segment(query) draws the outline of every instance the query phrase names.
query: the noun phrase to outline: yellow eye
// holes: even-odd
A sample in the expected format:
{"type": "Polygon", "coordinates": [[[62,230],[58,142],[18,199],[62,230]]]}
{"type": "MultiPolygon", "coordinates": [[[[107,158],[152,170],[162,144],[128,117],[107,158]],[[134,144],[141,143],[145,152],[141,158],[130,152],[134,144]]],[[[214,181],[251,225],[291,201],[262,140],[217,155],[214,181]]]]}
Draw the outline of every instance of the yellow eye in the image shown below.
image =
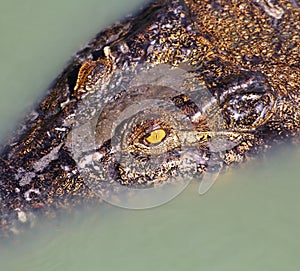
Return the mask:
{"type": "Polygon", "coordinates": [[[152,144],[157,144],[161,142],[165,139],[166,135],[167,134],[165,130],[161,129],[157,129],[159,130],[155,130],[150,133],[145,139],[147,143],[152,144]]]}

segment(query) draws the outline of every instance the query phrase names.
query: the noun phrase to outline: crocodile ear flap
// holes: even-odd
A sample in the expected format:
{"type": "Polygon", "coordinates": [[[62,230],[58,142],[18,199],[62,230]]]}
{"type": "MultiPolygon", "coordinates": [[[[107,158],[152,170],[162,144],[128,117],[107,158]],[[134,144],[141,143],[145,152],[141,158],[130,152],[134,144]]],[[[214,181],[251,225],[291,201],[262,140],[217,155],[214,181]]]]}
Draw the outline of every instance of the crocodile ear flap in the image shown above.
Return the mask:
{"type": "Polygon", "coordinates": [[[274,107],[276,99],[272,93],[271,89],[265,77],[262,73],[249,71],[242,71],[238,74],[224,79],[223,83],[214,88],[213,92],[217,98],[225,123],[227,129],[234,130],[251,130],[264,124],[272,117],[272,111],[274,107]]]}

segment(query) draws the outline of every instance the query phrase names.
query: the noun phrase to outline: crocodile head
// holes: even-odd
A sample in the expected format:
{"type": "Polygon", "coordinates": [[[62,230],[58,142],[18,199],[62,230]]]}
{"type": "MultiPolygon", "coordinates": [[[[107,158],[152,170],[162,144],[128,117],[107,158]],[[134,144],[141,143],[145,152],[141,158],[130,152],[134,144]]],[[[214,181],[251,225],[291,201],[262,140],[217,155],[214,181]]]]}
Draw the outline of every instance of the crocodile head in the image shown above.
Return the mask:
{"type": "MultiPolygon", "coordinates": [[[[83,178],[88,187],[109,202],[128,207],[142,208],[147,205],[133,201],[133,190],[143,198],[146,189],[155,188],[156,194],[159,187],[168,184],[180,190],[193,178],[201,179],[205,185],[201,192],[205,192],[215,180],[222,168],[227,165],[245,160],[245,154],[253,146],[257,147],[262,144],[261,132],[264,126],[273,116],[273,111],[276,106],[276,96],[272,91],[264,75],[258,72],[242,71],[223,80],[221,85],[208,89],[198,71],[192,67],[181,68],[163,64],[154,65],[139,65],[121,70],[117,69],[104,79],[109,81],[100,83],[102,87],[92,90],[76,110],[73,127],[69,134],[67,144],[83,178]],[[136,205],[120,202],[129,192],[131,200],[136,205]]],[[[161,196],[158,203],[153,196],[153,202],[148,207],[161,203],[161,196]]],[[[166,194],[165,200],[169,200],[170,195],[166,194]]]]}
{"type": "Polygon", "coordinates": [[[1,172],[0,178],[1,226],[13,230],[15,223],[27,223],[25,218],[39,210],[41,213],[54,215],[62,208],[73,207],[86,201],[90,202],[105,199],[116,204],[124,193],[130,198],[132,191],[152,191],[169,183],[171,188],[181,183],[178,191],[186,185],[186,180],[203,177],[205,183],[212,184],[220,170],[228,165],[238,163],[269,148],[275,142],[282,142],[299,136],[299,91],[300,87],[299,50],[300,46],[299,29],[300,14],[298,5],[284,1],[240,1],[238,5],[233,1],[165,1],[154,1],[137,16],[112,26],[99,34],[77,54],[51,87],[49,93],[26,119],[24,124],[3,150],[0,162],[1,172]]]}

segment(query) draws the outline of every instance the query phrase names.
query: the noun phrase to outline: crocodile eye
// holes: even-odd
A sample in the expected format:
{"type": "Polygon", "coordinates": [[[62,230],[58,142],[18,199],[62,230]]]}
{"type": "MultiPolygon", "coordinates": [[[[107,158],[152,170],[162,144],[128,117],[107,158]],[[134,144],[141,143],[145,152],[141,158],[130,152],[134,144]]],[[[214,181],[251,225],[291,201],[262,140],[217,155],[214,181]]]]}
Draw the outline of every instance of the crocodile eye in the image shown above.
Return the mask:
{"type": "Polygon", "coordinates": [[[167,134],[165,130],[163,129],[159,129],[155,130],[146,135],[144,138],[145,143],[153,145],[156,145],[160,143],[165,139],[167,134]]]}

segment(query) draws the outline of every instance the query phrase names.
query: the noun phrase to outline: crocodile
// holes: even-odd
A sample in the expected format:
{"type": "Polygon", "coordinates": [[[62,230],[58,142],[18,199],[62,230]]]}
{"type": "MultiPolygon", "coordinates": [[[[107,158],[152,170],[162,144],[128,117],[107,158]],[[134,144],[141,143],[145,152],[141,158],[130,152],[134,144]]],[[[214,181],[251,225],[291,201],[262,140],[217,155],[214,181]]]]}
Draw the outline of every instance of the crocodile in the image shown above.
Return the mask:
{"type": "Polygon", "coordinates": [[[262,154],[272,146],[287,142],[299,143],[300,61],[300,2],[296,0],[152,0],[133,16],[127,18],[102,31],[77,53],[51,86],[39,105],[27,115],[18,129],[1,150],[0,161],[0,231],[2,236],[11,236],[34,226],[37,217],[53,217],[79,206],[101,203],[105,199],[114,199],[116,203],[124,191],[156,189],[167,184],[175,185],[178,180],[183,180],[189,176],[199,179],[207,173],[211,176],[231,166],[262,154]]]}

